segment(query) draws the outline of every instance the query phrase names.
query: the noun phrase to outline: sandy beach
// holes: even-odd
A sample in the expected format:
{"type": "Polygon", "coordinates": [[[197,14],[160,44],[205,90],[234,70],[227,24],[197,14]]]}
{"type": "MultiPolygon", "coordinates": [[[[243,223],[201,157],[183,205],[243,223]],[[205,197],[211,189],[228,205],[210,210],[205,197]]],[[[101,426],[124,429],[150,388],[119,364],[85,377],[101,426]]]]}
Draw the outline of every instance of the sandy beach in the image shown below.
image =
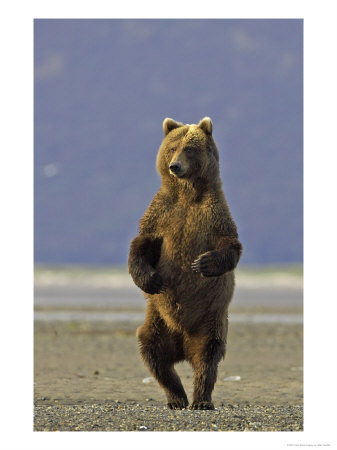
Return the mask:
{"type": "MultiPolygon", "coordinates": [[[[167,409],[164,393],[155,382],[139,357],[135,332],[141,323],[145,308],[144,302],[134,305],[101,305],[98,301],[94,307],[37,301],[35,322],[34,431],[116,431],[121,430],[136,431],[297,431],[303,429],[303,362],[302,343],[303,339],[302,308],[300,304],[281,305],[277,302],[268,306],[256,302],[252,305],[233,304],[231,308],[227,353],[225,360],[220,363],[218,376],[213,395],[216,411],[172,411],[167,409]]],[[[176,365],[190,401],[193,388],[193,372],[186,362],[176,365]]]]}

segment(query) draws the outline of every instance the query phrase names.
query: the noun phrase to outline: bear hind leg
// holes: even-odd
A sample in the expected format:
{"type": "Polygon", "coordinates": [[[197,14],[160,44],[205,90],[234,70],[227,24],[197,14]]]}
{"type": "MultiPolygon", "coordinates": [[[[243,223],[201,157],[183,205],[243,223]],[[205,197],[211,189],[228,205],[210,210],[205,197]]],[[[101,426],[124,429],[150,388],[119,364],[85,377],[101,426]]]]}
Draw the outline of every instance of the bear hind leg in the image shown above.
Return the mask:
{"type": "Polygon", "coordinates": [[[205,342],[205,345],[196,345],[199,349],[203,347],[202,351],[194,353],[190,360],[192,366],[194,370],[194,384],[193,401],[189,409],[202,410],[214,410],[214,405],[212,401],[212,394],[217,377],[218,365],[220,361],[225,355],[225,342],[221,339],[211,338],[205,342]]]}
{"type": "Polygon", "coordinates": [[[174,363],[180,361],[184,358],[182,350],[182,345],[179,338],[169,333],[164,323],[160,320],[153,324],[146,324],[140,327],[137,331],[137,335],[141,357],[160,386],[164,389],[167,399],[167,406],[171,409],[182,409],[188,407],[188,400],[180,379],[174,368],[174,363]]]}

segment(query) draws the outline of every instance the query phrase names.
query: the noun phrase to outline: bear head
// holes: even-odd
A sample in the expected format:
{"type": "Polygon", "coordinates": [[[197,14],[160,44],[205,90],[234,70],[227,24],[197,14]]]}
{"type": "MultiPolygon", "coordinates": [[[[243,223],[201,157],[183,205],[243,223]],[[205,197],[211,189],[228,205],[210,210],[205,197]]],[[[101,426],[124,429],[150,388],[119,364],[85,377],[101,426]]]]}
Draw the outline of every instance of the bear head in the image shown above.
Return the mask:
{"type": "Polygon", "coordinates": [[[209,117],[205,117],[197,124],[185,124],[166,118],[163,122],[164,138],[158,152],[156,166],[159,173],[164,180],[169,177],[171,181],[184,183],[200,181],[216,181],[219,177],[219,154],[212,135],[212,122],[209,117]]]}

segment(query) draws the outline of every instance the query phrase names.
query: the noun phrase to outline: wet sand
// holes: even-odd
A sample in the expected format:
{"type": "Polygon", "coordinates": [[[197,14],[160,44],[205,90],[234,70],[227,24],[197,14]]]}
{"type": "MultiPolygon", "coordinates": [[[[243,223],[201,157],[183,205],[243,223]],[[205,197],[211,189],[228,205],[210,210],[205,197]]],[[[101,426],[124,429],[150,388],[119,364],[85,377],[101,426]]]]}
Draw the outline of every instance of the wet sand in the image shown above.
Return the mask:
{"type": "MultiPolygon", "coordinates": [[[[303,430],[303,383],[302,324],[294,323],[246,323],[241,321],[230,324],[226,359],[220,363],[218,378],[213,395],[216,411],[171,411],[165,408],[165,396],[155,381],[142,382],[151,375],[141,361],[138,353],[135,331],[142,321],[76,321],[59,322],[35,321],[35,410],[34,431],[57,430],[137,430],[141,431],[198,430],[219,431],[223,430],[288,431],[303,430]],[[225,380],[234,376],[241,380],[225,380]]],[[[176,365],[190,401],[193,387],[193,373],[187,362],[176,365]]],[[[260,311],[269,312],[260,307],[260,311]]]]}

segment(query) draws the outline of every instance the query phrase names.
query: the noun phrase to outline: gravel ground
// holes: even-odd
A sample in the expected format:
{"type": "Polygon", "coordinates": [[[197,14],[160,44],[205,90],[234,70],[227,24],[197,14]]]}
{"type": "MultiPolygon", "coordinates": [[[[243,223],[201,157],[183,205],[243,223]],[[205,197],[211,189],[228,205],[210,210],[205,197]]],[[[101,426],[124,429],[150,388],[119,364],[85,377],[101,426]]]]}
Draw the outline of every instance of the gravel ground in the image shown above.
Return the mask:
{"type": "Polygon", "coordinates": [[[246,404],[242,405],[228,405],[219,407],[212,411],[170,410],[149,400],[149,404],[145,406],[139,403],[129,404],[122,403],[117,401],[97,404],[83,405],[68,405],[62,404],[46,406],[39,405],[35,407],[35,431],[174,431],[303,431],[303,414],[301,405],[283,406],[270,405],[266,406],[246,404]]]}
{"type": "MultiPolygon", "coordinates": [[[[227,356],[220,364],[218,378],[213,395],[215,411],[170,410],[166,408],[166,400],[163,392],[156,382],[145,382],[150,375],[139,356],[135,332],[138,323],[39,322],[35,323],[34,431],[245,431],[298,431],[303,429],[303,356],[302,349],[303,325],[230,323],[227,356]]],[[[187,362],[176,365],[190,402],[193,389],[193,372],[187,362]]]]}

